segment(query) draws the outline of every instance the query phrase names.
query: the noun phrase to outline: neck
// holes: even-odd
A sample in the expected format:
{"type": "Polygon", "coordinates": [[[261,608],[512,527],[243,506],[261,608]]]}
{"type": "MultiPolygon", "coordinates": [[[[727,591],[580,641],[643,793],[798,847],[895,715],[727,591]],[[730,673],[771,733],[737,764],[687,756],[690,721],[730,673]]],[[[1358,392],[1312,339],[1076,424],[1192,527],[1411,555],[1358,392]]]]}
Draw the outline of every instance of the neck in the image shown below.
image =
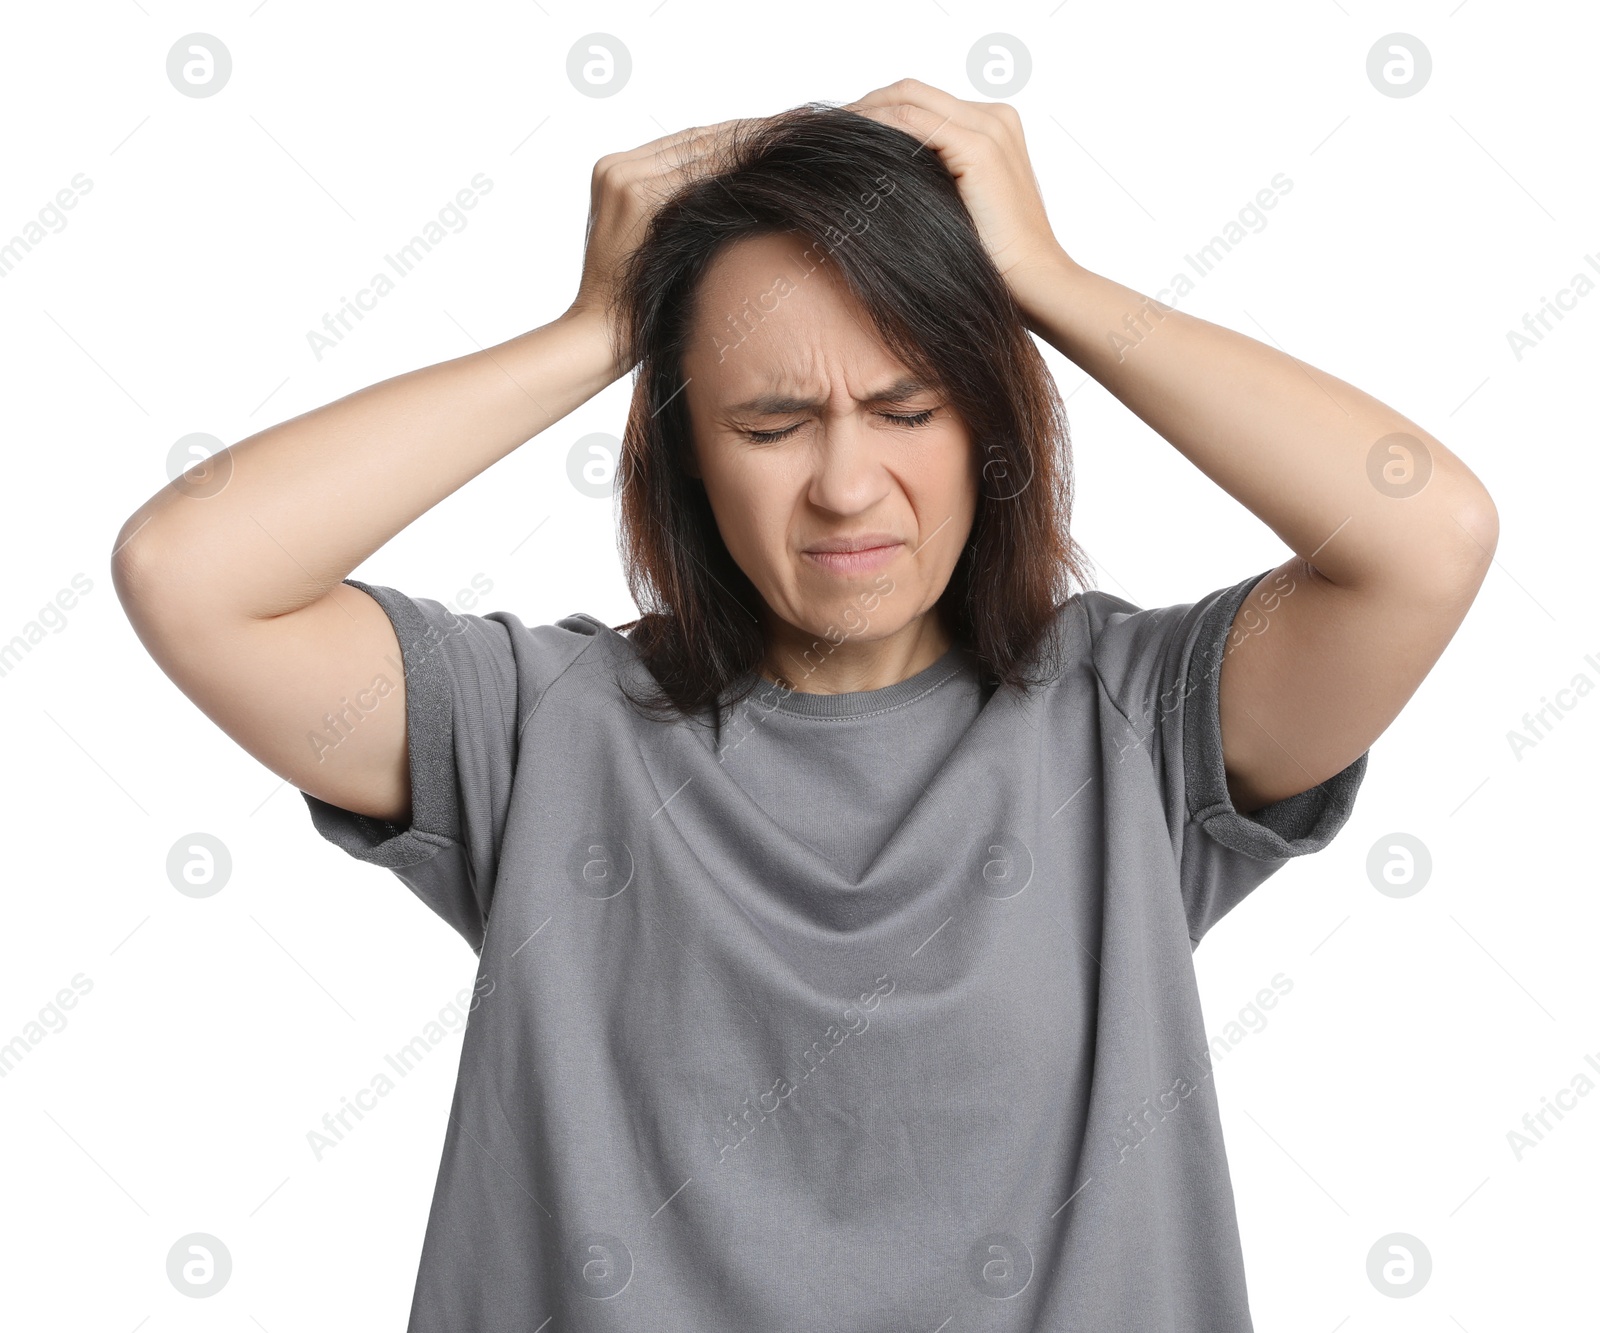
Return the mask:
{"type": "Polygon", "coordinates": [[[885,688],[917,674],[938,661],[954,645],[954,639],[935,607],[890,635],[870,640],[849,636],[840,643],[773,619],[767,631],[767,651],[758,667],[759,674],[783,688],[807,693],[840,694],[885,688]]]}

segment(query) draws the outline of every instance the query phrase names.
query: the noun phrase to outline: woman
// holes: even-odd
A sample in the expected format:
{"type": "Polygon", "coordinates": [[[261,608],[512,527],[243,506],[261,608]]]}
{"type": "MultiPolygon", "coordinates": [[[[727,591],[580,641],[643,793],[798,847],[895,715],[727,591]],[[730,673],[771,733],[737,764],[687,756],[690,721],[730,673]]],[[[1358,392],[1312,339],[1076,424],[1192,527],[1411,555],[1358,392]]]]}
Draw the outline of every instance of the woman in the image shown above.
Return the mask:
{"type": "Polygon", "coordinates": [[[1290,858],[1324,848],[1348,817],[1369,753],[1464,619],[1496,543],[1495,507],[1473,473],[1421,428],[1339,379],[1091,273],[1051,233],[1015,112],[904,80],[851,103],[677,133],[597,163],[582,285],[562,317],[502,345],[387,380],[228,449],[222,489],[169,486],[130,518],[118,540],[116,586],[143,642],[180,687],[242,746],[303,790],[316,829],[357,858],[388,868],[469,940],[481,962],[409,1326],[414,1333],[469,1329],[1250,1329],[1243,1265],[1191,956],[1206,930],[1290,858]],[[420,514],[637,365],[619,478],[627,569],[642,616],[622,633],[582,613],[530,628],[508,611],[473,616],[346,575],[420,514]],[[1284,540],[1293,556],[1191,603],[1145,610],[1078,584],[1062,408],[1029,332],[1080,365],[1284,540]]]}

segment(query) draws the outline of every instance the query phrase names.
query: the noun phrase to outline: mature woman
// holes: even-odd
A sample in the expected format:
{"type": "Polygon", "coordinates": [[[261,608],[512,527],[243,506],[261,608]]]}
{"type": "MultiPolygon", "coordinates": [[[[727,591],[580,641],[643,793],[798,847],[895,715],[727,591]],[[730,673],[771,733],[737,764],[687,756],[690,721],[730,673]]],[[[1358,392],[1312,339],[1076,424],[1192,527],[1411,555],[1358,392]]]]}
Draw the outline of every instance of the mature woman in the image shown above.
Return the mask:
{"type": "Polygon", "coordinates": [[[500,345],[381,383],[234,445],[221,491],[175,482],[134,513],[119,537],[115,583],[143,642],[180,687],[244,748],[303,790],[316,829],[356,858],[391,869],[480,954],[460,1072],[414,1298],[410,1330],[1184,1329],[1239,1333],[1252,1323],[1191,952],[1210,927],[1290,858],[1324,848],[1349,816],[1369,750],[1442,652],[1471,604],[1496,542],[1495,508],[1472,472],[1421,428],[1346,383],[1086,270],[1052,236],[1015,113],[905,80],[852,103],[681,132],[597,163],[581,290],[559,319],[500,345]],[[641,618],[616,630],[585,613],[530,627],[508,610],[477,616],[346,575],[458,487],[636,367],[619,475],[622,549],[641,618]],[[1062,406],[1030,332],[1082,367],[1283,539],[1292,556],[1190,603],[1146,609],[1080,585],[1062,406]]]}

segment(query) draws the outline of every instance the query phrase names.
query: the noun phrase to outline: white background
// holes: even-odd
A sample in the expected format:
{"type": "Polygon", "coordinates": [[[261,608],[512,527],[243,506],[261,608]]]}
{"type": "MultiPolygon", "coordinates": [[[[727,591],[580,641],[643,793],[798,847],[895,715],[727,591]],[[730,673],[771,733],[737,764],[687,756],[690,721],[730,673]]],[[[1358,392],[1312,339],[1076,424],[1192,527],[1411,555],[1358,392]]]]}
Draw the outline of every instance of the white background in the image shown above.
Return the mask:
{"type": "MultiPolygon", "coordinates": [[[[301,796],[218,731],[144,654],[111,589],[108,559],[120,523],[165,480],[168,450],[193,431],[231,443],[373,382],[498,342],[555,317],[575,294],[592,162],[679,128],[857,95],[908,74],[972,100],[966,54],[986,33],[1007,32],[1032,53],[1032,79],[1014,96],[1058,237],[1080,263],[1153,293],[1280,171],[1294,189],[1180,306],[1283,348],[1385,400],[1442,440],[1484,480],[1501,514],[1499,553],[1464,628],[1373,753],[1354,816],[1328,850],[1286,867],[1208,936],[1196,956],[1209,1032],[1218,1033],[1279,972],[1293,988],[1216,1070],[1258,1330],[1592,1328],[1600,1095],[1586,1095],[1519,1161],[1506,1136],[1600,1054],[1592,952],[1600,919],[1590,837],[1600,699],[1582,694],[1554,732],[1517,758],[1507,734],[1577,676],[1600,682],[1600,621],[1593,586],[1597,292],[1518,359],[1505,335],[1600,253],[1594,149],[1600,23],[1592,6],[1301,0],[1230,4],[715,3],[193,4],[105,2],[8,7],[0,67],[7,150],[0,178],[0,245],[82,172],[93,188],[0,279],[7,491],[0,643],[24,629],[77,573],[93,587],[0,681],[10,866],[0,957],[0,1044],[13,1040],[79,973],[93,988],[0,1078],[6,1326],[106,1330],[403,1328],[461,1045],[451,1037],[319,1162],[306,1137],[474,977],[469,948],[387,872],[353,862],[315,835],[301,796]],[[320,360],[306,337],[480,171],[494,182],[469,218],[320,360]],[[568,49],[590,32],[610,33],[632,52],[632,79],[613,97],[580,96],[565,75],[568,49]],[[225,1241],[234,1273],[216,1297],[191,1300],[167,1281],[167,1250],[197,1230],[225,1241]],[[1396,1300],[1367,1279],[1367,1251],[1391,1231],[1420,1237],[1434,1262],[1422,1292],[1396,1300]],[[1414,97],[1381,96],[1365,74],[1369,47],[1396,31],[1426,44],[1434,72],[1414,97]],[[228,46],[232,78],[212,97],[180,96],[165,74],[169,48],[196,31],[228,46]],[[167,878],[169,849],[197,831],[227,845],[233,873],[215,897],[187,898],[167,878]],[[1428,846],[1433,877],[1410,898],[1379,894],[1366,873],[1369,850],[1398,831],[1428,846]]],[[[353,573],[447,602],[477,574],[493,582],[478,611],[508,608],[533,625],[582,609],[615,625],[635,615],[619,571],[611,501],[581,496],[567,480],[567,451],[585,433],[622,430],[626,378],[450,497],[353,573]]],[[[1287,556],[1276,536],[1073,366],[1046,348],[1071,412],[1078,490],[1075,524],[1107,588],[1143,606],[1190,601],[1287,556]]]]}

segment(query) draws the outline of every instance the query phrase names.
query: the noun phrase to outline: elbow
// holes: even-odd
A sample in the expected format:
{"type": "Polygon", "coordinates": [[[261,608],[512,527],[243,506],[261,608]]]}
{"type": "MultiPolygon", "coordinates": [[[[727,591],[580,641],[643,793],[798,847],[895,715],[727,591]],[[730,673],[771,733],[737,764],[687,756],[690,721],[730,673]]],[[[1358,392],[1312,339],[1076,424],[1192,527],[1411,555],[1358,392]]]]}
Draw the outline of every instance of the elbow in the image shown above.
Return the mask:
{"type": "Polygon", "coordinates": [[[1498,540],[1498,512],[1486,491],[1448,507],[1443,520],[1435,523],[1426,542],[1414,551],[1413,589],[1433,606],[1455,605],[1465,607],[1475,599],[1492,563],[1498,540]]]}
{"type": "Polygon", "coordinates": [[[110,566],[114,572],[125,571],[137,561],[141,549],[136,542],[148,519],[141,510],[130,516],[117,531],[110,554],[110,566]]]}
{"type": "Polygon", "coordinates": [[[1392,551],[1373,575],[1374,585],[1381,584],[1423,605],[1469,603],[1477,594],[1493,561],[1498,541],[1498,512],[1491,498],[1481,487],[1473,486],[1468,492],[1439,501],[1422,522],[1404,531],[1400,547],[1392,551]]]}
{"type": "Polygon", "coordinates": [[[1484,564],[1488,563],[1492,558],[1497,545],[1499,529],[1498,511],[1489,493],[1484,489],[1474,503],[1466,508],[1465,512],[1457,516],[1457,520],[1484,550],[1484,564]]]}
{"type": "Polygon", "coordinates": [[[142,507],[127,519],[117,532],[109,557],[110,572],[120,597],[124,595],[124,589],[131,586],[141,569],[147,570],[152,562],[152,534],[149,530],[151,516],[146,508],[142,507]]]}
{"type": "Polygon", "coordinates": [[[150,505],[145,505],[130,516],[118,531],[109,555],[109,569],[112,586],[126,614],[137,624],[140,616],[148,616],[163,586],[171,582],[170,567],[162,553],[162,543],[159,536],[162,525],[150,505]]]}
{"type": "Polygon", "coordinates": [[[1488,491],[1480,488],[1467,500],[1451,510],[1455,539],[1448,544],[1453,553],[1459,553],[1455,561],[1456,573],[1467,581],[1474,589],[1480,585],[1493,559],[1497,547],[1499,530],[1498,511],[1488,491]]]}

